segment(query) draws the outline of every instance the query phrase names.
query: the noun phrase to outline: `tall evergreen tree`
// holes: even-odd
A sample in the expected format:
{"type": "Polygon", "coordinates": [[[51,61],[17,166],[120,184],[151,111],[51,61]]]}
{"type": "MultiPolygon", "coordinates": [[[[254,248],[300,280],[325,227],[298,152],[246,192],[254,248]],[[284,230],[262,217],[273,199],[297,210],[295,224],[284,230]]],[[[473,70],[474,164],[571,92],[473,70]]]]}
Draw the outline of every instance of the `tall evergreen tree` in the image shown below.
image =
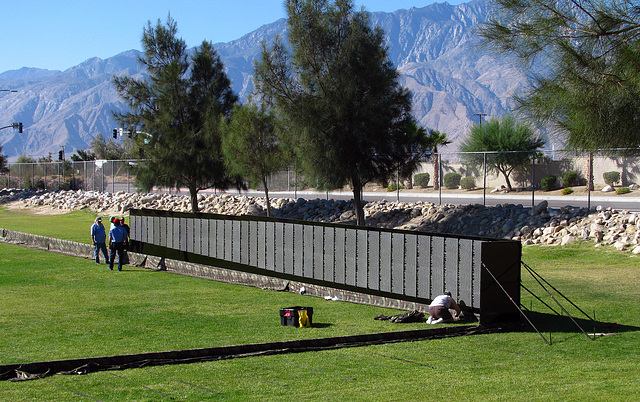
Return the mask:
{"type": "Polygon", "coordinates": [[[189,189],[193,212],[199,211],[197,197],[199,191],[213,187],[225,189],[233,185],[240,186],[241,180],[228,174],[223,159],[221,149],[220,120],[227,119],[237,98],[232,92],[230,81],[225,73],[222,61],[210,42],[204,41],[191,57],[187,52],[185,42],[177,37],[177,24],[170,16],[164,26],[159,20],[154,27],[150,21],[143,32],[142,45],[145,53],[140,59],[149,76],[147,80],[130,77],[114,77],[113,83],[130,108],[131,112],[115,114],[119,122],[137,135],[137,143],[146,159],[139,166],[137,173],[138,185],[147,190],[156,185],[172,188],[185,187],[189,189]]]}
{"type": "Polygon", "coordinates": [[[384,43],[384,32],[379,28],[370,28],[367,12],[355,12],[352,0],[285,0],[288,17],[290,53],[278,38],[270,48],[264,43],[261,61],[256,64],[256,87],[265,98],[273,101],[278,109],[294,126],[300,134],[297,146],[304,158],[300,160],[302,167],[322,188],[336,188],[348,184],[352,187],[357,223],[363,226],[365,222],[362,195],[364,184],[371,182],[384,182],[395,176],[398,167],[405,164],[414,144],[415,137],[407,134],[406,130],[412,119],[410,115],[411,102],[409,92],[399,84],[399,75],[389,59],[384,43]]]}
{"type": "Polygon", "coordinates": [[[640,119],[640,8],[637,1],[621,0],[599,1],[549,0],[493,0],[497,10],[480,31],[490,46],[501,54],[512,56],[533,71],[530,91],[518,98],[521,108],[533,118],[565,137],[569,146],[580,149],[640,147],[640,133],[637,129],[640,119]]]}

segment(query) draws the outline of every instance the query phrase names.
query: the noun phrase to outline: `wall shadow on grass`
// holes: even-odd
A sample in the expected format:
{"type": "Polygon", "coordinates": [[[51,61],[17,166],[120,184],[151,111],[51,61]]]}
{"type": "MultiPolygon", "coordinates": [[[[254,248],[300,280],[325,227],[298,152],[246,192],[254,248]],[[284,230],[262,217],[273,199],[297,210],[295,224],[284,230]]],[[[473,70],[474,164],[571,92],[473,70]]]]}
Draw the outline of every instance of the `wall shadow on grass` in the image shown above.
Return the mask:
{"type": "Polygon", "coordinates": [[[640,331],[640,327],[631,325],[589,319],[585,317],[581,318],[574,316],[572,318],[565,315],[558,315],[551,312],[547,313],[527,311],[526,315],[535,327],[534,329],[525,318],[522,319],[522,331],[527,332],[536,332],[536,328],[546,338],[551,334],[556,337],[552,340],[555,343],[564,339],[571,334],[571,339],[576,335],[586,336],[584,332],[593,338],[595,332],[595,338],[602,336],[627,332],[635,332],[640,331]],[[559,334],[564,334],[559,338],[559,334]]]}

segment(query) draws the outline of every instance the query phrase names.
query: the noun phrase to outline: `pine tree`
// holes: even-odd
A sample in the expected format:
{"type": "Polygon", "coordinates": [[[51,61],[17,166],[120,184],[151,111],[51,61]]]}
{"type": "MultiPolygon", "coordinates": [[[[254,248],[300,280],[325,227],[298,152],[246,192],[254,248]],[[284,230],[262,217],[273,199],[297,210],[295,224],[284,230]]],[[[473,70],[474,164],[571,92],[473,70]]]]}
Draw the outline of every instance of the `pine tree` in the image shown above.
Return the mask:
{"type": "Polygon", "coordinates": [[[191,56],[187,53],[185,42],[177,37],[177,24],[170,16],[164,26],[159,20],[154,27],[150,22],[143,32],[142,45],[145,53],[139,60],[146,68],[149,79],[139,79],[131,77],[114,77],[113,83],[130,108],[130,112],[115,115],[119,122],[137,137],[136,141],[142,152],[145,160],[138,167],[136,178],[138,185],[147,190],[157,185],[170,188],[187,187],[190,193],[192,211],[199,211],[197,197],[199,191],[213,187],[221,189],[241,185],[241,178],[229,176],[222,157],[221,146],[220,121],[227,118],[237,98],[232,92],[230,81],[226,75],[222,61],[210,42],[204,41],[191,56]]]}
{"type": "Polygon", "coordinates": [[[303,169],[320,188],[338,188],[349,184],[353,191],[357,224],[365,225],[362,195],[364,185],[370,182],[386,182],[396,175],[399,167],[403,166],[411,153],[415,138],[405,132],[412,120],[410,113],[411,105],[410,92],[399,85],[399,74],[389,59],[384,43],[384,32],[379,28],[371,29],[367,13],[363,11],[355,12],[351,0],[287,0],[285,4],[288,14],[290,52],[278,38],[270,48],[264,43],[261,61],[256,64],[256,87],[265,98],[273,101],[280,112],[290,121],[300,134],[297,146],[303,169]]]}
{"type": "Polygon", "coordinates": [[[640,135],[637,129],[640,119],[640,10],[636,1],[619,0],[601,1],[537,0],[493,0],[496,7],[489,22],[484,25],[481,32],[489,46],[501,55],[511,56],[513,60],[519,61],[532,72],[530,91],[517,98],[522,111],[566,139],[570,147],[585,150],[601,148],[627,148],[640,146],[640,135]]]}

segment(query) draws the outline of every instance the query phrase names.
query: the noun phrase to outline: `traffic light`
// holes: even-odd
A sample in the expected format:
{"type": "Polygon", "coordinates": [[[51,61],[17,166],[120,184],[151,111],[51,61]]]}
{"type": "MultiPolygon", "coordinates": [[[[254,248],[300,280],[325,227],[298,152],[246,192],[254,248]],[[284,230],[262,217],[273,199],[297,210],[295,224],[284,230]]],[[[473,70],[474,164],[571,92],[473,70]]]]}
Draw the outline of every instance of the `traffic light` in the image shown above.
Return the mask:
{"type": "Polygon", "coordinates": [[[113,131],[113,138],[116,139],[117,139],[118,130],[114,128],[113,131]]]}
{"type": "Polygon", "coordinates": [[[64,157],[63,156],[63,152],[61,149],[59,152],[59,156],[58,160],[61,161],[63,161],[64,157]]]}
{"type": "Polygon", "coordinates": [[[23,133],[23,124],[24,123],[20,122],[18,124],[18,131],[19,133],[23,133]]]}

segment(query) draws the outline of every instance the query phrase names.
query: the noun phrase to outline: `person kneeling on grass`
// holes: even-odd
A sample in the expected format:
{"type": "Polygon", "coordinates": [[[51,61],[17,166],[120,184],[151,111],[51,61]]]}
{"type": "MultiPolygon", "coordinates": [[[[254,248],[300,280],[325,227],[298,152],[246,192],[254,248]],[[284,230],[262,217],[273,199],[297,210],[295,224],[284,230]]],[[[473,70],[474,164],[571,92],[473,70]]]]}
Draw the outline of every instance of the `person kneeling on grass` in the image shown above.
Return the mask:
{"type": "Polygon", "coordinates": [[[116,252],[117,252],[118,256],[118,271],[122,270],[123,259],[124,257],[125,243],[128,236],[126,231],[120,224],[120,220],[115,218],[114,222],[114,228],[110,230],[109,234],[110,246],[109,246],[111,251],[110,256],[110,260],[109,269],[113,270],[116,252]]]}
{"type": "Polygon", "coordinates": [[[451,296],[451,292],[445,292],[444,294],[436,297],[431,303],[428,310],[430,316],[426,323],[431,324],[438,324],[444,322],[452,322],[453,318],[449,310],[451,307],[456,311],[455,316],[457,318],[461,311],[459,306],[451,296]]]}

